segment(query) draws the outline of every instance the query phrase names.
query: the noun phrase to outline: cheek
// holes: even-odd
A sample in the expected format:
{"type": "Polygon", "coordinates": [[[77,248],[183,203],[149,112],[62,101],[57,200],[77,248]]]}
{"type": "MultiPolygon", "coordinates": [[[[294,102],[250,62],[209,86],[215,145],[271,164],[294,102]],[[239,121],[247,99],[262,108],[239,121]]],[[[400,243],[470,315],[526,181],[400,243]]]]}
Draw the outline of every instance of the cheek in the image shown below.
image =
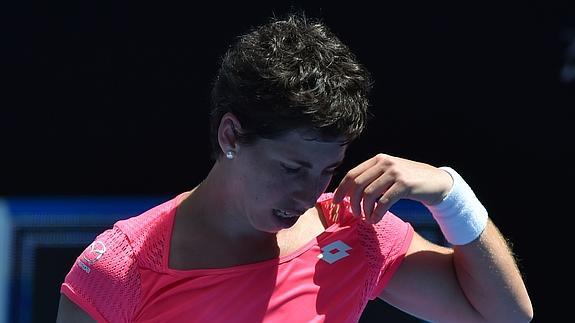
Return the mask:
{"type": "Polygon", "coordinates": [[[250,173],[244,173],[241,184],[244,190],[250,195],[260,201],[267,199],[272,199],[276,196],[280,196],[285,194],[285,192],[289,191],[291,185],[293,185],[293,181],[289,180],[280,173],[271,171],[263,167],[253,167],[250,171],[250,173]]]}
{"type": "Polygon", "coordinates": [[[276,195],[284,194],[288,192],[294,188],[296,182],[293,178],[289,178],[280,174],[270,174],[265,181],[264,185],[264,190],[268,190],[269,194],[276,195]]]}

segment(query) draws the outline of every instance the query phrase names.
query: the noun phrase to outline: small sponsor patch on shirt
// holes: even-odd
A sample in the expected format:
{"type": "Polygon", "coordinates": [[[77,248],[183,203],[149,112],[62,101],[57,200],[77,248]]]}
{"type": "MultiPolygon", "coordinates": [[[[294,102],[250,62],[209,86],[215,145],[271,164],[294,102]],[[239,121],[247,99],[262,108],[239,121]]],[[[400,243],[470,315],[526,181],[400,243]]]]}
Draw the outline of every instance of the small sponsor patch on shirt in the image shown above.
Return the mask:
{"type": "Polygon", "coordinates": [[[78,259],[77,265],[88,274],[91,271],[89,266],[97,262],[105,253],[107,249],[105,244],[101,241],[94,241],[91,245],[86,248],[82,254],[81,259],[78,259]]]}
{"type": "Polygon", "coordinates": [[[90,273],[91,270],[90,267],[83,262],[79,259],[77,262],[78,266],[87,273],[90,273]]]}

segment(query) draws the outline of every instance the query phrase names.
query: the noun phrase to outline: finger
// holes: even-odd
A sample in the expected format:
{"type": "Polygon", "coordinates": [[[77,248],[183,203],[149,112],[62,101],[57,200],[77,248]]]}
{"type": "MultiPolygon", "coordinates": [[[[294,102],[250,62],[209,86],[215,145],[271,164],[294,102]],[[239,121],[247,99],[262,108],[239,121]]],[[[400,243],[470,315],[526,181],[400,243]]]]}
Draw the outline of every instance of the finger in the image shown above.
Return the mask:
{"type": "MultiPolygon", "coordinates": [[[[347,194],[350,198],[350,202],[352,210],[355,216],[361,217],[362,213],[361,210],[363,209],[361,205],[365,195],[365,189],[379,178],[384,174],[384,170],[380,167],[375,167],[373,166],[367,169],[354,179],[353,183],[347,191],[347,194]]],[[[380,196],[384,192],[381,190],[378,194],[376,191],[377,196],[373,197],[374,199],[380,196]]],[[[365,216],[369,215],[366,212],[365,216]]]]}
{"type": "Polygon", "coordinates": [[[362,205],[364,214],[367,216],[371,215],[377,202],[382,196],[394,183],[394,178],[388,174],[384,173],[370,184],[364,189],[362,205]]]}
{"type": "Polygon", "coordinates": [[[367,160],[350,170],[344,177],[336,189],[333,198],[333,203],[340,203],[346,195],[349,188],[353,186],[355,178],[365,171],[367,169],[373,166],[377,161],[373,158],[367,160]]]}
{"type": "Polygon", "coordinates": [[[394,204],[406,195],[407,191],[405,185],[396,181],[383,195],[379,200],[374,210],[368,217],[368,222],[373,224],[379,222],[390,208],[394,204]]]}

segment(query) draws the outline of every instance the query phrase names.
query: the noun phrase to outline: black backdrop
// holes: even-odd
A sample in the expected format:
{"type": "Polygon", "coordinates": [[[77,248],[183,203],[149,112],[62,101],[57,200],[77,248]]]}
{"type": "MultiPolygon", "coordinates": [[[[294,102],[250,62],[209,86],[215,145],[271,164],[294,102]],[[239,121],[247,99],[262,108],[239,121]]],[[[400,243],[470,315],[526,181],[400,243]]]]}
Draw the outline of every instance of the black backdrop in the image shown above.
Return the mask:
{"type": "Polygon", "coordinates": [[[533,299],[537,318],[542,319],[559,309],[560,300],[548,291],[567,279],[564,262],[571,254],[564,251],[569,227],[563,224],[573,215],[569,200],[573,178],[573,118],[568,116],[575,103],[573,84],[559,78],[570,34],[575,27],[575,10],[567,5],[493,5],[432,3],[422,4],[376,4],[359,3],[302,5],[284,1],[264,3],[207,3],[182,5],[117,1],[4,2],[0,9],[2,94],[0,119],[1,141],[0,196],[150,195],[172,194],[192,188],[210,169],[207,118],[208,88],[221,55],[236,35],[266,20],[266,16],[283,13],[292,6],[306,10],[308,16],[321,17],[355,52],[375,77],[372,110],[375,116],[365,135],[352,146],[342,172],[380,151],[458,169],[490,211],[495,222],[513,244],[533,299]]]}

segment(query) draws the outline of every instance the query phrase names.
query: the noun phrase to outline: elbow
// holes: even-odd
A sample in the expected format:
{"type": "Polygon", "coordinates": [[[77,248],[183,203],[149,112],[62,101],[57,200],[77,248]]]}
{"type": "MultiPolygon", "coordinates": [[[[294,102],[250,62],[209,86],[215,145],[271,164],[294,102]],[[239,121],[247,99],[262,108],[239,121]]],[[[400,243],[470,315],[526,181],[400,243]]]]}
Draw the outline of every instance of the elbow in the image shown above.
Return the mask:
{"type": "Polygon", "coordinates": [[[524,318],[523,319],[521,322],[530,322],[533,320],[534,316],[534,312],[531,303],[529,303],[529,304],[523,311],[524,318]]]}
{"type": "Polygon", "coordinates": [[[519,307],[519,311],[518,311],[522,317],[520,321],[517,322],[530,322],[533,320],[534,316],[534,311],[531,300],[530,299],[528,295],[526,295],[521,303],[519,307]]]}
{"type": "Polygon", "coordinates": [[[515,318],[511,320],[505,319],[505,322],[509,322],[526,323],[532,322],[533,318],[533,312],[531,311],[532,312],[527,312],[518,314],[516,313],[514,317],[515,318]]]}
{"type": "Polygon", "coordinates": [[[512,313],[510,313],[510,318],[504,319],[506,320],[503,321],[508,322],[527,323],[532,321],[534,317],[534,313],[533,308],[531,302],[528,300],[522,304],[512,313]]]}
{"type": "Polygon", "coordinates": [[[507,322],[515,322],[522,323],[531,322],[534,317],[534,311],[531,300],[528,293],[526,289],[523,289],[523,292],[516,294],[514,304],[512,307],[510,303],[509,309],[513,309],[508,313],[509,317],[503,321],[507,322]]]}
{"type": "Polygon", "coordinates": [[[516,306],[508,305],[504,312],[503,310],[497,313],[493,312],[488,315],[482,315],[481,322],[498,323],[527,323],[532,322],[534,317],[534,313],[533,308],[528,298],[527,301],[517,304],[516,306]]]}

